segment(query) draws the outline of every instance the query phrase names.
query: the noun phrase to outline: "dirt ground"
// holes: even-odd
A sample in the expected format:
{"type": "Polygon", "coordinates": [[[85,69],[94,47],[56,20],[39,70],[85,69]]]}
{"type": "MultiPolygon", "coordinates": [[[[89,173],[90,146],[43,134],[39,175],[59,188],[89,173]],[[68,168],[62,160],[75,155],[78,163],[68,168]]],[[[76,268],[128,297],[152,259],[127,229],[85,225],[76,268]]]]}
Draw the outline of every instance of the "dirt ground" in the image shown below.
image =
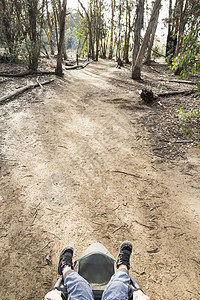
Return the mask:
{"type": "MultiPolygon", "coordinates": [[[[145,292],[154,300],[188,299],[200,299],[200,243],[200,152],[195,145],[184,143],[176,144],[171,142],[178,133],[176,115],[179,107],[199,106],[199,98],[177,96],[161,100],[161,105],[157,104],[148,106],[140,102],[139,92],[145,86],[157,89],[158,80],[172,77],[165,66],[144,67],[143,77],[144,81],[136,82],[131,80],[129,67],[117,69],[114,62],[102,61],[96,63],[92,63],[84,69],[66,71],[64,79],[57,79],[50,85],[32,90],[1,106],[0,125],[1,130],[0,145],[1,149],[0,166],[0,195],[3,199],[0,203],[0,300],[41,299],[57,279],[57,264],[60,252],[65,245],[72,245],[75,250],[75,260],[92,242],[99,241],[116,257],[121,241],[129,239],[133,244],[134,249],[131,261],[131,274],[145,292]],[[160,137],[166,132],[167,142],[160,137]]],[[[1,95],[6,94],[10,88],[16,88],[36,79],[31,77],[23,79],[10,79],[0,84],[1,95]]],[[[188,89],[187,86],[169,83],[164,89],[188,89]]]]}

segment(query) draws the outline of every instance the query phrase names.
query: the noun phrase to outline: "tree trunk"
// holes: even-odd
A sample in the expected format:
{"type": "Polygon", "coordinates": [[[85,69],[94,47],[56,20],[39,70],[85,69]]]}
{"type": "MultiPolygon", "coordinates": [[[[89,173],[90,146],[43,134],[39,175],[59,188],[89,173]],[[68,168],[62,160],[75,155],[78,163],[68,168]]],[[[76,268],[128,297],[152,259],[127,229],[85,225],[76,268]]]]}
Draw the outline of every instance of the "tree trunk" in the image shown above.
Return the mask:
{"type": "Polygon", "coordinates": [[[29,57],[29,61],[28,66],[30,70],[37,71],[38,66],[39,50],[40,49],[39,42],[37,36],[37,24],[38,4],[38,0],[28,0],[28,9],[30,26],[30,30],[28,34],[29,34],[30,38],[29,57]]]}
{"type": "Polygon", "coordinates": [[[130,37],[132,29],[131,22],[131,7],[129,1],[130,0],[126,0],[126,25],[125,38],[124,51],[123,55],[123,59],[128,65],[129,61],[129,53],[130,41],[130,37]]]}
{"type": "Polygon", "coordinates": [[[114,28],[114,22],[115,8],[116,4],[115,0],[111,0],[111,23],[110,36],[110,40],[109,55],[109,59],[112,59],[113,55],[113,44],[114,28]]]}
{"type": "Polygon", "coordinates": [[[66,12],[66,8],[67,0],[63,0],[62,7],[60,13],[60,35],[59,40],[58,51],[57,66],[55,72],[56,75],[61,76],[63,75],[62,64],[62,58],[63,52],[64,40],[65,26],[66,12]]]}
{"type": "Polygon", "coordinates": [[[177,41],[176,50],[175,54],[178,55],[181,49],[183,42],[183,38],[186,22],[187,24],[187,13],[189,4],[189,0],[186,0],[184,10],[183,7],[184,2],[185,1],[181,0],[180,7],[179,6],[180,12],[180,18],[178,32],[178,37],[177,41]]]}
{"type": "Polygon", "coordinates": [[[52,19],[51,21],[48,5],[48,0],[46,0],[46,4],[47,16],[49,31],[49,43],[51,51],[51,55],[54,55],[54,48],[53,41],[52,26],[52,19]]]}
{"type": "Polygon", "coordinates": [[[174,44],[173,32],[172,25],[172,0],[169,0],[169,10],[168,27],[168,31],[166,47],[166,58],[169,59],[169,58],[174,55],[176,44],[174,48],[174,44]]]}
{"type": "Polygon", "coordinates": [[[140,47],[140,45],[141,31],[143,27],[144,17],[144,0],[139,0],[138,3],[136,11],[136,16],[134,28],[134,42],[132,58],[132,65],[134,66],[140,47]]]}
{"type": "MultiPolygon", "coordinates": [[[[80,0],[78,0],[79,5],[80,4],[86,15],[88,24],[89,38],[89,58],[91,55],[92,59],[93,61],[95,57],[94,52],[93,36],[92,31],[92,22],[90,17],[86,9],[80,0]]],[[[91,13],[92,15],[92,12],[91,13]]]]}
{"type": "Polygon", "coordinates": [[[178,26],[177,35],[177,43],[176,47],[175,56],[177,56],[179,52],[180,48],[181,40],[182,36],[181,38],[181,29],[183,21],[183,6],[184,0],[180,0],[179,3],[179,14],[178,12],[179,18],[178,26]]]}
{"type": "Polygon", "coordinates": [[[122,4],[120,1],[119,8],[118,24],[118,31],[119,29],[118,34],[117,47],[116,54],[116,58],[117,62],[119,59],[121,62],[121,35],[122,27],[121,23],[122,15],[122,4]]]}
{"type": "Polygon", "coordinates": [[[57,18],[56,9],[54,1],[52,1],[53,12],[54,18],[54,23],[55,31],[56,39],[57,51],[59,46],[58,35],[58,31],[57,18]]]}
{"type": "Polygon", "coordinates": [[[6,40],[7,46],[8,49],[10,54],[14,54],[12,32],[10,16],[9,15],[9,11],[7,11],[7,5],[8,5],[5,0],[1,0],[2,7],[3,11],[2,16],[2,23],[4,26],[6,40]]]}
{"type": "Polygon", "coordinates": [[[141,71],[143,59],[147,48],[149,39],[153,29],[154,25],[156,21],[156,17],[160,10],[161,4],[161,0],[156,0],[154,4],[154,5],[149,23],[139,52],[135,63],[132,68],[132,79],[141,79],[141,71]]]}
{"type": "Polygon", "coordinates": [[[151,58],[151,54],[154,42],[156,30],[157,29],[159,14],[159,9],[157,12],[157,15],[155,16],[156,20],[154,25],[152,31],[148,47],[146,58],[145,62],[147,65],[150,64],[151,58]]]}
{"type": "Polygon", "coordinates": [[[99,20],[100,20],[99,16],[100,12],[100,8],[99,5],[98,0],[95,0],[95,12],[94,10],[95,16],[95,21],[96,25],[95,23],[96,27],[95,25],[96,32],[95,33],[96,47],[96,51],[95,60],[98,61],[99,49],[99,32],[100,28],[98,27],[100,27],[99,20]]]}

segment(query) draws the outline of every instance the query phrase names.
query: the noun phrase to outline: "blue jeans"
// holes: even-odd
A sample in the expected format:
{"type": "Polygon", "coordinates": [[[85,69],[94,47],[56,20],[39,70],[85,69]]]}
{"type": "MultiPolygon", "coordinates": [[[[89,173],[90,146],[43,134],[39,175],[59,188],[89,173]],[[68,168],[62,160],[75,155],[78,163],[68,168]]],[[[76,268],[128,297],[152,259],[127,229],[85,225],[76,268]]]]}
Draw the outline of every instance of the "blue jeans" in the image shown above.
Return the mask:
{"type": "MultiPolygon", "coordinates": [[[[117,271],[111,278],[103,293],[102,298],[102,300],[124,300],[128,299],[128,294],[130,287],[129,288],[130,281],[130,277],[128,274],[127,270],[122,268],[117,270],[117,271]]],[[[70,294],[69,295],[69,300],[94,300],[92,290],[88,282],[76,272],[72,270],[71,270],[66,273],[64,280],[64,284],[70,294]]]]}

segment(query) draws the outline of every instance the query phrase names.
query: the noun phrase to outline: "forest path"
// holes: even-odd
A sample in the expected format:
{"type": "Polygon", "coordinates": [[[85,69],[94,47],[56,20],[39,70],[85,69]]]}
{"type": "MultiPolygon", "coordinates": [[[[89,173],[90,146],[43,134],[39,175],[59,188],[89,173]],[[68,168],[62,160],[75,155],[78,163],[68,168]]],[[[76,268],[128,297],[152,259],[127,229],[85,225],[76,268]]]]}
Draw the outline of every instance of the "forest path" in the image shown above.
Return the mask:
{"type": "MultiPolygon", "coordinates": [[[[139,124],[139,118],[152,109],[144,106],[139,107],[137,98],[139,85],[125,77],[119,77],[119,70],[114,67],[114,62],[102,62],[90,64],[86,69],[66,72],[64,81],[58,80],[56,85],[41,93],[39,101],[32,101],[22,109],[17,106],[17,101],[7,104],[7,111],[2,113],[1,118],[2,131],[1,192],[4,202],[0,209],[1,223],[0,227],[1,283],[0,299],[4,300],[9,299],[41,299],[56,280],[57,261],[63,246],[70,245],[75,248],[75,259],[93,242],[98,241],[104,244],[112,254],[116,256],[121,242],[128,239],[133,243],[133,249],[131,274],[152,299],[199,299],[199,236],[200,231],[199,204],[199,190],[200,158],[196,152],[191,152],[188,161],[176,161],[171,164],[167,162],[160,163],[151,150],[148,133],[139,124]],[[132,109],[122,109],[127,102],[132,109]]],[[[26,97],[32,97],[30,92],[26,97]]]]}

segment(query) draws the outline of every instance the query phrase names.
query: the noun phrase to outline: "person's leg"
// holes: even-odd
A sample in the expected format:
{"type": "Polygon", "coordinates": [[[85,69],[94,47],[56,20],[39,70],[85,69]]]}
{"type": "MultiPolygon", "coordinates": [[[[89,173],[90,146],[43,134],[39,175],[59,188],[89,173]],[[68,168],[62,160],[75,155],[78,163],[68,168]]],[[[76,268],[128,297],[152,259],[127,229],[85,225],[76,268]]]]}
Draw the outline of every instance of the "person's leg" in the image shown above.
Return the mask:
{"type": "Polygon", "coordinates": [[[130,276],[129,276],[127,268],[125,268],[126,266],[121,267],[123,268],[120,267],[112,277],[105,289],[102,298],[102,300],[114,300],[112,299],[123,300],[128,299],[128,295],[130,288],[130,276]]]}
{"type": "Polygon", "coordinates": [[[76,272],[72,269],[73,267],[72,262],[73,252],[73,248],[70,247],[64,248],[61,254],[58,266],[58,273],[63,276],[64,282],[64,286],[66,287],[69,294],[68,297],[69,300],[78,300],[76,299],[85,300],[93,300],[93,293],[91,288],[88,282],[76,272]]]}
{"type": "Polygon", "coordinates": [[[69,293],[69,297],[68,299],[72,300],[72,299],[88,300],[93,300],[93,293],[91,288],[88,282],[81,276],[78,273],[71,269],[67,269],[69,268],[67,266],[65,269],[64,267],[63,273],[64,285],[69,293]]]}
{"type": "Polygon", "coordinates": [[[130,267],[130,256],[132,252],[132,244],[129,242],[125,242],[121,245],[120,250],[116,264],[117,266],[117,270],[116,272],[112,277],[107,286],[103,294],[102,299],[103,300],[114,300],[112,299],[123,300],[128,299],[128,295],[130,288],[130,277],[128,271],[130,267]]]}

